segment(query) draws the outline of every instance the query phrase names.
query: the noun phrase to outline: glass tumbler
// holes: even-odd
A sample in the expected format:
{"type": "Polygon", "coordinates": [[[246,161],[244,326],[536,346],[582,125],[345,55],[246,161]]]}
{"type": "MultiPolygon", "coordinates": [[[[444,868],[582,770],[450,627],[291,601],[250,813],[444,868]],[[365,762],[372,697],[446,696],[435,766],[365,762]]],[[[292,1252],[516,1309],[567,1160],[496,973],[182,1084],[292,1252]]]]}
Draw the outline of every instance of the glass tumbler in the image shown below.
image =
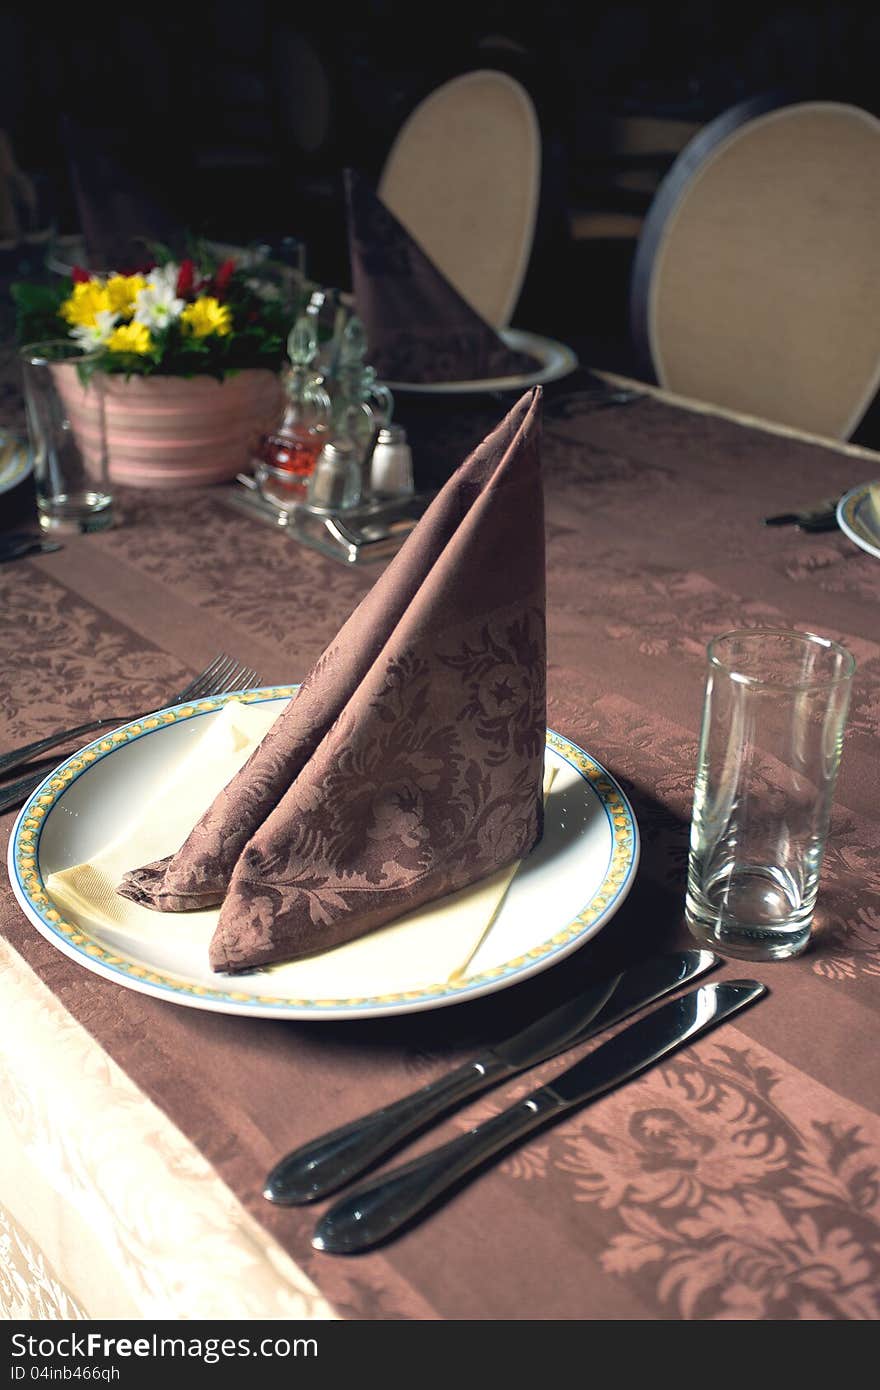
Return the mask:
{"type": "Polygon", "coordinates": [[[800,954],[809,943],[855,664],[852,654],[838,644],[811,633],[774,629],[728,631],[710,642],[693,806],[685,912],[690,930],[700,943],[724,955],[756,960],[782,959],[800,954]]]}
{"type": "Polygon", "coordinates": [[[39,521],[42,530],[83,532],[103,529],[113,523],[112,496],[109,484],[102,372],[94,369],[99,354],[84,353],[68,340],[54,340],[27,345],[19,350],[29,438],[34,460],[34,479],[39,521]]]}

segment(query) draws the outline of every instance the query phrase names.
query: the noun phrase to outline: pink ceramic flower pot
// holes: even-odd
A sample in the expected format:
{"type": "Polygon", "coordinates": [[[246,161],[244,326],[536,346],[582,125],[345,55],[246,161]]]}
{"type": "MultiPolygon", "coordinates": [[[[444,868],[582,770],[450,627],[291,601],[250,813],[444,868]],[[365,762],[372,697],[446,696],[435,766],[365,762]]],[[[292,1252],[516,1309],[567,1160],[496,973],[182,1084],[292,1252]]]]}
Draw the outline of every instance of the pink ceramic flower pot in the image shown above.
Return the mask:
{"type": "Polygon", "coordinates": [[[221,382],[209,376],[194,377],[101,375],[97,390],[81,384],[74,365],[66,363],[52,369],[72,427],[88,454],[99,449],[102,395],[110,480],[122,485],[136,487],[187,487],[233,479],[238,472],[249,471],[252,451],[260,435],[276,427],[283,411],[283,390],[279,376],[265,369],[246,369],[229,375],[221,382]]]}

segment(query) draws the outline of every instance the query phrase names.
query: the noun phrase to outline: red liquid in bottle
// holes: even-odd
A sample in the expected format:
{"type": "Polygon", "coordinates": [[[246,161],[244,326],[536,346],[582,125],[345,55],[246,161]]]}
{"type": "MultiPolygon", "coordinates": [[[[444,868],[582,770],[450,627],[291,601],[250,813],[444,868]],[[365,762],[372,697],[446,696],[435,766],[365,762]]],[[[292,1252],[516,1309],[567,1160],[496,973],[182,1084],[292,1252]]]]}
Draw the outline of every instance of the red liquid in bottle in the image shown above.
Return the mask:
{"type": "Polygon", "coordinates": [[[263,435],[257,451],[257,458],[274,472],[262,478],[261,491],[266,498],[282,506],[306,500],[309,478],[314,469],[323,441],[321,436],[298,439],[284,433],[263,435]]]}
{"type": "Polygon", "coordinates": [[[308,478],[312,473],[323,442],[320,436],[313,439],[300,440],[281,434],[263,435],[259,452],[259,456],[266,464],[302,479],[308,478]]]}

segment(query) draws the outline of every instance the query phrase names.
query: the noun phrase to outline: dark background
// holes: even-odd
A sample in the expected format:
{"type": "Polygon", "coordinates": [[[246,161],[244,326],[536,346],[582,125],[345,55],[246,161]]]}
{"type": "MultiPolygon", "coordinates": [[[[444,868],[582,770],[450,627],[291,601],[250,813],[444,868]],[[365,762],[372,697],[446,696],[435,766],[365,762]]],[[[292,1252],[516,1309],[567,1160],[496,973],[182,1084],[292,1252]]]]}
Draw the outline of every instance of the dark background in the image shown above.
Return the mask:
{"type": "Polygon", "coordinates": [[[394,136],[412,107],[438,84],[473,67],[502,67],[524,82],[536,103],[544,141],[544,186],[532,264],[513,323],[570,341],[592,365],[626,369],[629,364],[626,297],[639,220],[676,152],[668,140],[635,156],[619,149],[620,124],[633,117],[675,122],[678,130],[697,129],[736,101],[776,88],[873,105],[880,56],[880,13],[876,6],[836,4],[562,4],[421,3],[296,4],[224,0],[207,4],[152,5],[139,12],[101,3],[80,7],[7,6],[0,16],[0,128],[9,132],[19,166],[37,179],[43,218],[62,232],[79,229],[58,128],[62,111],[101,130],[190,230],[230,242],[275,241],[292,234],[307,243],[307,271],[321,282],[349,288],[340,171],[351,164],[377,177],[394,136]],[[306,35],[326,74],[330,102],[324,119],[298,55],[300,35],[306,35]]]}

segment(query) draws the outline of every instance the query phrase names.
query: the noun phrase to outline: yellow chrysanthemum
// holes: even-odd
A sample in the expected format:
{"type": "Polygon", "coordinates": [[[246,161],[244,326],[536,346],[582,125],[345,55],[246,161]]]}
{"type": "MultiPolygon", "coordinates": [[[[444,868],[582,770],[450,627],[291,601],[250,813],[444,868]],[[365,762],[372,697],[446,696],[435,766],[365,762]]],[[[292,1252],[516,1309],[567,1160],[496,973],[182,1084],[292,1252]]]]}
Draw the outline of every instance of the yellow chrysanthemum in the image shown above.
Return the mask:
{"type": "Polygon", "coordinates": [[[106,346],[110,351],[143,354],[149,353],[153,345],[150,332],[146,325],[135,323],[127,323],[116,327],[107,341],[106,346]]]}
{"type": "Polygon", "coordinates": [[[121,275],[113,275],[107,280],[105,288],[111,310],[126,317],[130,317],[134,310],[134,302],[139,292],[146,287],[147,281],[142,275],[125,276],[121,275]]]}
{"type": "Polygon", "coordinates": [[[203,337],[213,334],[220,336],[227,336],[232,331],[232,318],[230,309],[212,296],[200,296],[182,312],[181,319],[186,328],[196,337],[203,337]]]}
{"type": "Polygon", "coordinates": [[[110,300],[105,287],[100,280],[93,279],[75,284],[72,295],[62,303],[59,313],[70,326],[90,326],[95,324],[97,312],[111,310],[110,300]]]}

